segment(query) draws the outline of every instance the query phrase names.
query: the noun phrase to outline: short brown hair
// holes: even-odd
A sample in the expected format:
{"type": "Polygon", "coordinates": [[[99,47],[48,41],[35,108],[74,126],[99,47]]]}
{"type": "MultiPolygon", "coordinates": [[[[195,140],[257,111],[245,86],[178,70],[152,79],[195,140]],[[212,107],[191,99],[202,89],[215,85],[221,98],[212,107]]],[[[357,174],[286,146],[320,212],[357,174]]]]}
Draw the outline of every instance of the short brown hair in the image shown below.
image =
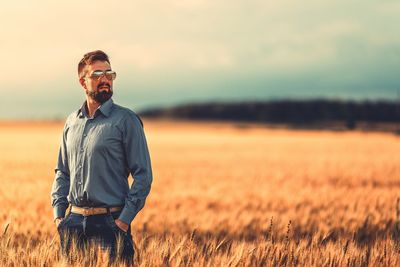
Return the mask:
{"type": "Polygon", "coordinates": [[[110,64],[109,58],[107,54],[104,52],[100,50],[96,50],[91,52],[86,53],[80,61],[78,65],[78,76],[81,77],[81,73],[85,66],[89,65],[96,61],[105,61],[109,63],[110,64]]]}

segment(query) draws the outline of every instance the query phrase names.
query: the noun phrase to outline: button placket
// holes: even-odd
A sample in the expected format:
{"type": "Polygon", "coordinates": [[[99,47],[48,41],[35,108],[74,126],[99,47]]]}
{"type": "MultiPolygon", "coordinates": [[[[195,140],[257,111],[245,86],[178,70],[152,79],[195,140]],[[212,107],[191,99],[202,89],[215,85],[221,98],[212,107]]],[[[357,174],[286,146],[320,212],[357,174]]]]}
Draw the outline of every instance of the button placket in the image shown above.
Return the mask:
{"type": "Polygon", "coordinates": [[[82,137],[79,150],[79,168],[80,168],[79,172],[81,173],[81,185],[85,183],[84,170],[83,165],[84,163],[85,147],[87,147],[88,137],[87,139],[91,126],[91,122],[93,122],[93,120],[91,119],[87,119],[86,117],[86,120],[82,135],[82,137]]]}
{"type": "Polygon", "coordinates": [[[89,121],[86,117],[85,119],[85,124],[83,128],[82,136],[81,141],[79,145],[79,150],[78,155],[79,153],[78,170],[79,168],[78,173],[80,173],[80,178],[78,181],[78,185],[81,186],[83,185],[84,181],[83,171],[84,153],[84,147],[86,142],[87,132],[87,126],[89,122],[89,121]]]}

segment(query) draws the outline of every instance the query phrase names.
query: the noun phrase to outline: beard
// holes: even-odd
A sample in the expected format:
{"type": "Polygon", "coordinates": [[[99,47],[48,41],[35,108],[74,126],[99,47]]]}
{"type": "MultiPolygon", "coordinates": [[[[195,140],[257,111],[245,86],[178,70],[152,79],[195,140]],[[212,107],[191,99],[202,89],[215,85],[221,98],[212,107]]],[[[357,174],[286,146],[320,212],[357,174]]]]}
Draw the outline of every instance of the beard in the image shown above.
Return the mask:
{"type": "Polygon", "coordinates": [[[102,104],[111,98],[113,94],[113,92],[111,89],[110,85],[105,83],[102,83],[97,86],[97,90],[95,91],[91,91],[87,90],[87,95],[94,100],[99,103],[102,104]],[[107,90],[99,91],[99,87],[100,88],[103,86],[108,86],[109,90],[107,90]]]}

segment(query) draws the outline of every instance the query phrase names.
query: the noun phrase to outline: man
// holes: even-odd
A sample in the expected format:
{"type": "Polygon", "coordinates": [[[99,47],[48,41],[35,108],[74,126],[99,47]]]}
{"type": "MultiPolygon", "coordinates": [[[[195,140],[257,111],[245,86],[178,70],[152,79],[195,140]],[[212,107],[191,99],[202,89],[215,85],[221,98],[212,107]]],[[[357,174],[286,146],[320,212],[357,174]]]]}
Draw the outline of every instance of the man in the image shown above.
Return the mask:
{"type": "Polygon", "coordinates": [[[86,99],[81,108],[69,115],[66,121],[63,132],[51,197],[55,221],[60,237],[62,251],[68,255],[73,239],[76,239],[76,244],[81,248],[92,242],[109,251],[112,259],[120,257],[128,262],[132,262],[134,253],[130,225],[132,220],[143,207],[150,190],[152,181],[152,174],[150,158],[141,120],[133,111],[115,104],[112,99],[113,89],[113,81],[116,77],[116,73],[112,70],[108,56],[101,50],[86,53],[78,65],[79,82],[86,94],[86,99]],[[116,255],[117,241],[122,239],[122,255],[116,255]],[[130,189],[128,182],[129,173],[133,175],[134,181],[130,189]],[[70,206],[70,213],[65,216],[68,206],[70,206]]]}

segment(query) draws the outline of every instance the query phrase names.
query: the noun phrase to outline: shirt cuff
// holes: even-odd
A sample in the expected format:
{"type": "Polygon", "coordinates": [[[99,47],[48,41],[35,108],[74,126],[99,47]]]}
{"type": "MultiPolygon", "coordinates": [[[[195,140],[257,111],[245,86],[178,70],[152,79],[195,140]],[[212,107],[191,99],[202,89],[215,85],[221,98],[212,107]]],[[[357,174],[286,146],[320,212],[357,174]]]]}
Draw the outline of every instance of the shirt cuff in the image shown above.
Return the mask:
{"type": "Polygon", "coordinates": [[[61,206],[55,206],[53,209],[53,215],[54,219],[55,219],[59,217],[64,218],[65,216],[65,214],[67,207],[61,206]]]}
{"type": "Polygon", "coordinates": [[[119,217],[120,220],[129,225],[133,220],[136,214],[136,213],[130,210],[125,206],[122,211],[119,217]]]}

